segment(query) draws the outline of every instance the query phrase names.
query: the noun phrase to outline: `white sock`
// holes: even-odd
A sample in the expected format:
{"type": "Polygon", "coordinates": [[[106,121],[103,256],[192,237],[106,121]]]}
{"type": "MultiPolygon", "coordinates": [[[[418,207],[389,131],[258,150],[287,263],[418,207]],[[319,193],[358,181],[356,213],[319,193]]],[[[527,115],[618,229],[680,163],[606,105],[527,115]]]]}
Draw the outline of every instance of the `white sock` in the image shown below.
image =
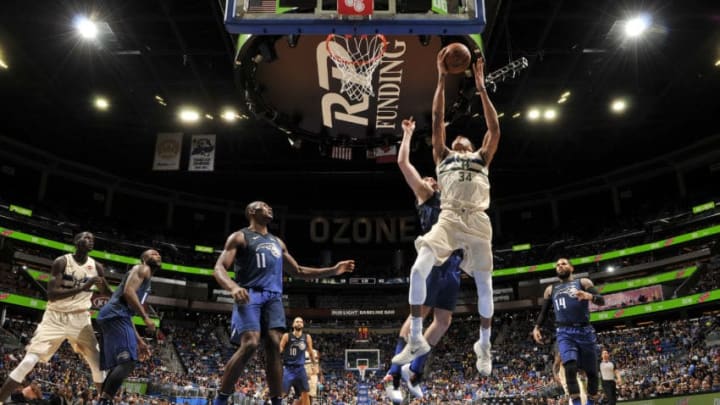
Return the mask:
{"type": "Polygon", "coordinates": [[[409,337],[412,340],[416,340],[422,335],[423,329],[423,317],[417,317],[411,316],[411,321],[409,337]]]}
{"type": "Polygon", "coordinates": [[[481,327],[479,336],[481,345],[485,345],[490,344],[491,330],[491,328],[485,328],[481,327]]]}

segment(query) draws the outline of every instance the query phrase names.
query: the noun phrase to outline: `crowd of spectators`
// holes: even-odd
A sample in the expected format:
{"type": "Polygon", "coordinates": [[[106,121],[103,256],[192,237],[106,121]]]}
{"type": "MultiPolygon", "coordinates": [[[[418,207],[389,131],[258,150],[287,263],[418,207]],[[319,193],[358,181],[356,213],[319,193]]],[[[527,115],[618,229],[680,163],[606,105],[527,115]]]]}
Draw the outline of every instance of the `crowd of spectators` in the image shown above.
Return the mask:
{"type": "MultiPolygon", "coordinates": [[[[424,399],[411,401],[417,404],[476,403],[487,398],[524,400],[526,404],[556,404],[562,394],[551,372],[553,342],[538,346],[532,341],[531,334],[535,312],[499,313],[494,322],[493,373],[489,378],[479,378],[474,366],[475,356],[471,349],[479,321],[473,317],[457,320],[434,350],[421,384],[426,394],[424,399]]],[[[720,390],[720,323],[720,318],[716,315],[686,320],[663,321],[633,328],[614,328],[598,332],[599,349],[607,349],[622,377],[619,392],[620,399],[642,399],[720,390]]],[[[186,370],[172,371],[162,365],[157,357],[137,368],[132,377],[136,381],[149,382],[149,393],[165,396],[182,395],[181,387],[194,387],[193,396],[211,397],[217,388],[224,363],[234,350],[226,344],[219,325],[200,320],[192,327],[164,326],[186,370]],[[163,390],[172,385],[173,390],[163,390]]],[[[391,358],[397,337],[395,333],[374,333],[372,325],[369,342],[357,342],[355,333],[312,333],[316,348],[321,351],[322,382],[321,397],[330,404],[350,404],[355,402],[359,373],[345,369],[345,348],[377,348],[381,355],[377,370],[369,370],[366,375],[371,401],[386,402],[382,381],[391,358]]],[[[73,399],[80,398],[92,389],[86,365],[66,343],[48,364],[39,364],[27,379],[67,387],[73,399]]],[[[260,402],[267,395],[263,353],[259,351],[236,384],[236,400],[260,402]]],[[[20,339],[27,339],[36,323],[14,318],[6,321],[5,328],[20,339]]],[[[1,372],[3,379],[22,357],[22,350],[3,350],[1,372]]],[[[145,399],[128,394],[117,401],[141,404],[145,399]]]]}

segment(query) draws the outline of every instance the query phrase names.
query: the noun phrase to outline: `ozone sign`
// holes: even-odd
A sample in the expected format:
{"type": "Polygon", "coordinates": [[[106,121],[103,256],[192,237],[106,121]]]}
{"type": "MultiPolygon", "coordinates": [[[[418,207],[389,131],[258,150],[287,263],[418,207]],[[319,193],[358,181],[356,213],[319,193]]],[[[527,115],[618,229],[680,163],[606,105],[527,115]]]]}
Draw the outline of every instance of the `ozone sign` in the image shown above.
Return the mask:
{"type": "Polygon", "coordinates": [[[313,243],[351,244],[388,243],[409,242],[415,239],[418,231],[417,226],[417,220],[414,216],[394,217],[360,217],[356,218],[348,217],[340,217],[330,218],[319,216],[310,220],[310,238],[313,243]]]}
{"type": "MultiPolygon", "coordinates": [[[[388,45],[384,56],[373,76],[373,87],[374,97],[364,96],[360,101],[354,101],[341,91],[341,73],[329,56],[325,42],[325,36],[313,35],[303,35],[298,38],[295,47],[289,47],[286,37],[275,37],[273,44],[276,57],[270,62],[258,62],[253,72],[256,88],[264,106],[290,121],[276,124],[300,130],[304,133],[315,134],[318,138],[343,137],[362,139],[400,134],[402,119],[413,116],[419,129],[429,128],[433,96],[437,81],[436,56],[442,45],[440,37],[432,36],[428,45],[423,45],[417,36],[387,36],[388,45]]],[[[446,101],[450,106],[461,89],[463,75],[450,75],[446,80],[446,101]]],[[[256,64],[250,59],[257,54],[257,45],[270,39],[256,37],[243,46],[243,63],[256,64]]]]}

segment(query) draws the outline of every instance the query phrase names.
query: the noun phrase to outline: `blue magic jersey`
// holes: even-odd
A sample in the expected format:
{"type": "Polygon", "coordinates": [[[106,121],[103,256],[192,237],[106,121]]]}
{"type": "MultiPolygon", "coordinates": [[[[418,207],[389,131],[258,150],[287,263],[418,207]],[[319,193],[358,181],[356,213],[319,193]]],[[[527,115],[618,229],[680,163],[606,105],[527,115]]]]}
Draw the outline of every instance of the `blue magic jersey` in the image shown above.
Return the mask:
{"type": "Polygon", "coordinates": [[[282,268],[283,264],[282,247],[278,239],[270,233],[263,235],[246,228],[239,230],[243,233],[246,243],[246,248],[237,251],[234,266],[236,282],[242,287],[274,292],[282,292],[282,268]]]}
{"type": "Polygon", "coordinates": [[[283,353],[283,361],[285,365],[301,366],[305,366],[305,352],[307,348],[307,335],[303,332],[298,338],[292,332],[288,334],[289,338],[283,353]]]}
{"type": "Polygon", "coordinates": [[[570,281],[553,286],[551,297],[555,313],[557,326],[574,326],[589,325],[590,321],[589,310],[589,302],[585,300],[581,301],[577,299],[575,295],[578,290],[584,290],[579,279],[575,279],[570,281]]]}
{"type": "Polygon", "coordinates": [[[416,204],[422,234],[429,232],[432,227],[438,220],[440,212],[440,193],[436,191],[431,197],[421,204],[416,204]]]}
{"type": "MultiPolygon", "coordinates": [[[[100,319],[108,319],[118,317],[131,317],[135,315],[135,311],[126,301],[123,294],[127,280],[131,272],[127,272],[123,278],[120,284],[113,293],[110,299],[100,310],[98,317],[100,319]]],[[[150,291],[151,279],[149,278],[142,282],[136,293],[141,304],[144,304],[150,291]]]]}

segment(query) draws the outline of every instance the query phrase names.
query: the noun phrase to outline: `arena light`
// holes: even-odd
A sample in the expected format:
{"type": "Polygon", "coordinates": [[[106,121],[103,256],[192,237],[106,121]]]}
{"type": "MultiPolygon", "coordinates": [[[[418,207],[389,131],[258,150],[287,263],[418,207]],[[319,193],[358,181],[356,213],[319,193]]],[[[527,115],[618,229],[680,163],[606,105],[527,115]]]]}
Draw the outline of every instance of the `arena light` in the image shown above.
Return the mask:
{"type": "Polygon", "coordinates": [[[551,109],[546,109],[543,114],[544,119],[547,121],[554,121],[557,117],[557,110],[550,108],[551,109]]]}
{"type": "Polygon", "coordinates": [[[205,118],[211,120],[215,119],[214,118],[214,116],[210,114],[205,114],[205,118]]]}
{"type": "Polygon", "coordinates": [[[188,108],[184,108],[179,111],[178,115],[181,121],[183,122],[192,123],[196,122],[200,119],[200,115],[198,111],[194,109],[188,108]]]}
{"type": "Polygon", "coordinates": [[[227,122],[232,122],[236,121],[239,117],[239,116],[235,110],[231,109],[228,108],[223,111],[221,115],[221,118],[227,122]]]}
{"type": "Polygon", "coordinates": [[[623,99],[616,99],[611,102],[610,108],[613,113],[620,114],[626,111],[627,107],[627,102],[623,99]]]}
{"type": "Polygon", "coordinates": [[[714,66],[716,67],[720,67],[720,59],[719,59],[715,61],[714,66]]]}
{"type": "Polygon", "coordinates": [[[9,67],[7,63],[5,61],[1,55],[0,56],[0,68],[5,69],[5,70],[9,69],[9,67]]]}
{"type": "Polygon", "coordinates": [[[627,38],[637,38],[643,35],[647,30],[650,26],[651,20],[649,16],[644,14],[629,19],[625,22],[624,27],[624,32],[627,38]]]}
{"type": "Polygon", "coordinates": [[[539,119],[541,115],[541,114],[540,110],[536,108],[533,108],[528,111],[527,116],[528,120],[535,121],[539,119]]]}
{"type": "Polygon", "coordinates": [[[97,110],[104,111],[108,110],[110,105],[109,101],[106,97],[99,96],[94,99],[94,105],[97,110]]]}
{"type": "Polygon", "coordinates": [[[613,266],[607,266],[606,271],[609,272],[613,272],[615,271],[615,267],[613,266]]]}
{"type": "Polygon", "coordinates": [[[498,114],[498,118],[500,118],[504,117],[505,113],[504,115],[504,112],[501,112],[498,114]]]}
{"type": "Polygon", "coordinates": [[[521,114],[520,112],[517,112],[513,114],[512,117],[513,119],[518,118],[522,115],[521,114]]]}
{"type": "Polygon", "coordinates": [[[98,29],[97,24],[86,16],[81,16],[76,18],[74,25],[79,35],[83,38],[87,40],[93,40],[97,37],[98,33],[98,29]]]}
{"type": "Polygon", "coordinates": [[[566,91],[560,95],[560,97],[557,102],[558,104],[562,104],[566,102],[570,96],[571,94],[571,92],[570,91],[566,91]]]}

